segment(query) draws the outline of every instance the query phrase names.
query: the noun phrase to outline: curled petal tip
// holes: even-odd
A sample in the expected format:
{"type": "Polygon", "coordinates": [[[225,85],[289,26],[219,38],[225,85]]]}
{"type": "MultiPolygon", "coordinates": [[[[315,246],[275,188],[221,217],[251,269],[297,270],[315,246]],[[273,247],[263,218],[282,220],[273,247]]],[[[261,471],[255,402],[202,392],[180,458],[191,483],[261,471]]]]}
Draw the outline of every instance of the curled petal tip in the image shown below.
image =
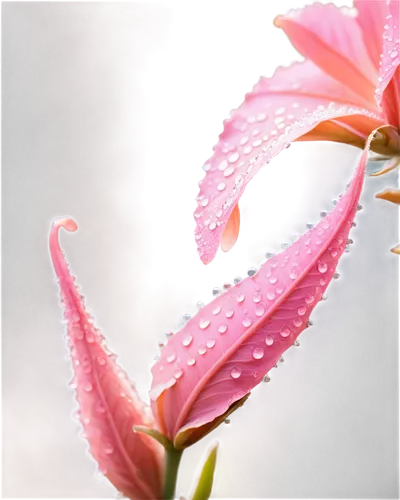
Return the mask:
{"type": "Polygon", "coordinates": [[[52,225],[54,229],[57,229],[61,227],[70,232],[75,232],[77,229],[77,225],[75,221],[71,218],[67,217],[61,217],[54,220],[52,225]]]}
{"type": "Polygon", "coordinates": [[[281,28],[281,20],[283,16],[281,15],[279,15],[275,17],[273,21],[274,26],[278,28],[281,28]]]}
{"type": "Polygon", "coordinates": [[[396,253],[394,254],[400,255],[400,245],[397,245],[397,246],[391,249],[390,251],[393,253],[396,253]]]}

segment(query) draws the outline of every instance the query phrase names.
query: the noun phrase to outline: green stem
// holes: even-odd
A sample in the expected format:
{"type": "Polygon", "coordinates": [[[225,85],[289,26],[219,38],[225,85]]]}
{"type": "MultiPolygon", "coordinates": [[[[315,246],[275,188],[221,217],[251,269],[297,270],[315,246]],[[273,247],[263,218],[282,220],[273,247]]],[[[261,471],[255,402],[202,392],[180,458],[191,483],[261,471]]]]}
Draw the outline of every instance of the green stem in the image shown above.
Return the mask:
{"type": "Polygon", "coordinates": [[[164,493],[163,500],[172,500],[174,497],[176,485],[178,470],[183,451],[184,450],[178,450],[172,447],[167,447],[166,449],[165,458],[166,462],[164,482],[164,493]]]}

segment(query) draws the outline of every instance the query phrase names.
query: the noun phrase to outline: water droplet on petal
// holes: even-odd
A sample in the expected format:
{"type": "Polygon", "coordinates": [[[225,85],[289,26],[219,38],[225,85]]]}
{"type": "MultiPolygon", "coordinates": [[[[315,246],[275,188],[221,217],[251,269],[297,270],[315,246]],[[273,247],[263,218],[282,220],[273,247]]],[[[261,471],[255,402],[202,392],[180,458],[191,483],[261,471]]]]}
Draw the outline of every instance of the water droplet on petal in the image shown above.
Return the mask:
{"type": "Polygon", "coordinates": [[[291,236],[291,237],[292,242],[296,242],[299,238],[301,236],[297,233],[293,233],[291,236]]]}
{"type": "Polygon", "coordinates": [[[338,272],[335,272],[333,276],[334,279],[339,279],[340,275],[338,272]]]}
{"type": "Polygon", "coordinates": [[[296,270],[294,269],[292,269],[289,274],[289,277],[294,280],[295,279],[298,277],[298,274],[296,270]]]}
{"type": "Polygon", "coordinates": [[[268,374],[266,374],[263,378],[263,382],[266,383],[270,382],[270,378],[268,374]]]}
{"type": "Polygon", "coordinates": [[[231,377],[234,379],[238,379],[241,375],[241,370],[239,368],[233,367],[231,371],[231,377]]]}
{"type": "Polygon", "coordinates": [[[104,452],[107,454],[112,454],[114,450],[114,448],[110,443],[106,443],[104,446],[104,452]]]}
{"type": "Polygon", "coordinates": [[[198,352],[200,355],[204,355],[206,352],[207,351],[205,346],[203,345],[201,345],[200,347],[199,345],[198,352]]]}
{"type": "Polygon", "coordinates": [[[257,294],[259,293],[253,295],[253,301],[254,303],[258,303],[260,302],[262,297],[261,294],[257,294]]]}
{"type": "Polygon", "coordinates": [[[193,358],[189,358],[187,361],[187,365],[189,366],[193,366],[196,362],[195,358],[191,357],[193,358]]]}
{"type": "Polygon", "coordinates": [[[276,254],[273,252],[267,252],[265,255],[266,258],[269,259],[275,256],[276,254]]]}
{"type": "Polygon", "coordinates": [[[216,343],[215,339],[213,338],[208,338],[206,342],[206,344],[207,348],[211,348],[210,349],[214,347],[216,343]]]}
{"type": "Polygon", "coordinates": [[[238,160],[239,156],[239,153],[237,152],[232,153],[229,157],[228,160],[230,163],[234,163],[238,160]]]}
{"type": "Polygon", "coordinates": [[[210,320],[206,319],[201,319],[199,323],[200,330],[201,329],[205,329],[211,324],[210,320]]]}
{"type": "Polygon", "coordinates": [[[252,323],[250,319],[249,318],[245,318],[242,322],[242,325],[245,327],[249,327],[252,323]]]}
{"type": "Polygon", "coordinates": [[[314,224],[309,222],[309,223],[306,224],[306,228],[309,230],[313,228],[314,226],[314,224]]]}
{"type": "Polygon", "coordinates": [[[86,382],[85,383],[83,387],[86,392],[88,392],[92,391],[92,384],[88,381],[86,382]]]}
{"type": "Polygon", "coordinates": [[[190,320],[191,319],[191,315],[189,313],[185,313],[183,316],[183,320],[186,322],[190,320]]]}
{"type": "Polygon", "coordinates": [[[217,315],[219,314],[221,310],[221,306],[218,306],[214,308],[212,312],[213,315],[217,315]]]}
{"type": "Polygon", "coordinates": [[[182,341],[182,345],[185,347],[187,347],[191,344],[193,339],[191,335],[187,335],[182,341]]]}
{"type": "Polygon", "coordinates": [[[306,303],[309,304],[313,303],[315,299],[314,296],[310,295],[306,297],[305,300],[306,303]]]}
{"type": "Polygon", "coordinates": [[[217,186],[217,190],[219,191],[223,191],[226,187],[226,184],[224,183],[219,183],[217,186]]]}
{"type": "Polygon", "coordinates": [[[232,175],[235,172],[235,168],[233,166],[229,166],[229,167],[225,169],[223,175],[225,176],[223,177],[228,177],[232,175]]]}
{"type": "Polygon", "coordinates": [[[285,327],[281,329],[280,334],[281,336],[285,338],[289,336],[291,334],[291,330],[287,327],[285,327]]]}
{"type": "Polygon", "coordinates": [[[294,326],[299,327],[302,325],[302,320],[299,318],[295,318],[293,321],[294,326]]]}
{"type": "Polygon", "coordinates": [[[306,307],[303,306],[299,308],[297,312],[299,312],[297,313],[301,316],[305,315],[307,311],[306,307]]]}
{"type": "Polygon", "coordinates": [[[321,218],[323,218],[327,216],[328,214],[329,213],[325,210],[322,210],[320,213],[321,218]]]}
{"type": "Polygon", "coordinates": [[[269,281],[271,284],[275,284],[277,282],[277,278],[275,277],[271,277],[270,276],[269,281]]]}
{"type": "Polygon", "coordinates": [[[318,271],[321,273],[325,273],[328,269],[328,265],[324,262],[320,262],[318,265],[318,271]]]}
{"type": "Polygon", "coordinates": [[[268,335],[267,335],[265,339],[265,342],[267,346],[272,346],[274,342],[274,338],[272,336],[268,335]]]}
{"type": "Polygon", "coordinates": [[[259,360],[257,359],[262,359],[264,355],[264,350],[261,348],[257,347],[255,348],[254,348],[252,352],[252,356],[253,358],[259,360]]]}
{"type": "Polygon", "coordinates": [[[274,300],[275,296],[275,293],[271,291],[269,292],[268,292],[266,296],[268,300],[274,300]]]}
{"type": "Polygon", "coordinates": [[[179,379],[183,374],[183,370],[181,369],[177,369],[174,374],[175,379],[179,379]]]}
{"type": "Polygon", "coordinates": [[[220,324],[218,328],[218,332],[222,334],[224,334],[227,330],[228,329],[227,325],[223,324],[220,324]]]}
{"type": "Polygon", "coordinates": [[[296,347],[299,347],[300,346],[300,342],[297,340],[296,339],[293,345],[296,347]]]}
{"type": "Polygon", "coordinates": [[[205,304],[204,306],[204,302],[200,301],[198,301],[196,305],[198,309],[204,308],[205,304]]]}
{"type": "Polygon", "coordinates": [[[221,293],[221,289],[219,287],[215,287],[212,291],[212,294],[215,296],[219,295],[221,293]]]}
{"type": "Polygon", "coordinates": [[[176,358],[175,354],[173,353],[167,357],[167,361],[168,363],[172,363],[176,358]]]}
{"type": "Polygon", "coordinates": [[[321,299],[322,300],[327,300],[328,297],[327,294],[323,293],[325,294],[322,294],[321,299]]]}
{"type": "Polygon", "coordinates": [[[229,417],[228,417],[224,419],[224,423],[227,425],[229,425],[231,421],[229,417]]]}
{"type": "Polygon", "coordinates": [[[234,283],[235,285],[242,281],[242,278],[238,276],[234,278],[234,283]]]}
{"type": "Polygon", "coordinates": [[[242,303],[245,299],[245,298],[244,294],[238,294],[236,297],[236,299],[238,303],[242,303]]]}
{"type": "Polygon", "coordinates": [[[253,267],[249,268],[247,273],[249,277],[253,277],[257,272],[257,269],[253,267]]]}
{"type": "Polygon", "coordinates": [[[207,206],[209,202],[208,198],[204,198],[200,201],[200,205],[204,207],[206,207],[207,206]]]}
{"type": "Polygon", "coordinates": [[[260,305],[257,305],[255,309],[255,312],[256,316],[262,317],[261,316],[265,313],[265,309],[264,306],[260,305]]]}
{"type": "Polygon", "coordinates": [[[228,161],[226,160],[224,160],[219,164],[218,169],[221,171],[225,170],[225,169],[228,165],[228,161]]]}

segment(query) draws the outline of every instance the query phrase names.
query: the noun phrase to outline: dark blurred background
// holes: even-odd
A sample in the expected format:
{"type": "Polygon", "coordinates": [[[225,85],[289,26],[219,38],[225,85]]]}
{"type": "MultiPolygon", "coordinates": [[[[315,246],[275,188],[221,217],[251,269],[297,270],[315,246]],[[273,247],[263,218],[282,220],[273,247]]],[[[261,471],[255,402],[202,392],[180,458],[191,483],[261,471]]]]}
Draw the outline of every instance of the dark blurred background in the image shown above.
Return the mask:
{"type": "MultiPolygon", "coordinates": [[[[242,232],[235,248],[204,267],[195,250],[193,213],[202,164],[208,159],[230,109],[237,106],[262,74],[271,75],[276,66],[300,59],[281,31],[271,26],[274,16],[304,2],[292,0],[200,4],[4,2],[2,6],[3,134],[2,212],[3,250],[3,497],[114,497],[115,491],[104,478],[96,478],[96,468],[72,415],[76,404],[67,384],[71,377],[53,272],[50,263],[47,242],[51,220],[66,214],[76,219],[80,230],[74,235],[61,234],[61,243],[99,327],[146,399],[151,380],[149,370],[165,329],[175,330],[183,312],[195,313],[197,300],[210,301],[212,288],[262,262],[267,250],[279,251],[281,242],[295,232],[304,232],[306,221],[317,222],[321,209],[331,209],[331,199],[343,191],[354,170],[360,151],[335,144],[296,144],[276,158],[247,189],[242,202],[242,232]]],[[[352,235],[355,245],[338,266],[342,278],[328,287],[329,300],[320,304],[313,315],[314,325],[300,336],[301,348],[290,348],[278,369],[271,371],[271,382],[256,388],[247,404],[231,417],[231,424],[220,428],[185,453],[177,493],[187,495],[196,467],[210,441],[221,441],[214,495],[223,498],[398,498],[398,258],[388,250],[399,241],[397,207],[373,198],[375,192],[398,181],[396,173],[382,178],[366,178],[362,202],[364,206],[352,235]]]]}

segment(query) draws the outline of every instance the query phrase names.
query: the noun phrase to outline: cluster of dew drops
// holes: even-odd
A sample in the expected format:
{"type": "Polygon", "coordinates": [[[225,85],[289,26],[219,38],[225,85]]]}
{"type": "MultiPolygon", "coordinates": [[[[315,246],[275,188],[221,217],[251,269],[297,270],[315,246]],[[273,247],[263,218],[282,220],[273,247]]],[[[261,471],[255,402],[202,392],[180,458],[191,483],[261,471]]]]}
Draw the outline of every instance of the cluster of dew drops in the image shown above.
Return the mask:
{"type": "MultiPolygon", "coordinates": [[[[228,290],[237,283],[238,283],[245,277],[240,274],[236,274],[231,280],[226,280],[219,286],[211,287],[209,300],[203,300],[199,299],[196,304],[196,309],[199,310],[208,302],[228,290]]],[[[171,336],[183,327],[193,316],[188,312],[183,314],[181,320],[176,325],[175,332],[170,329],[165,330],[164,335],[165,340],[161,340],[157,342],[158,354],[152,357],[155,362],[160,358],[160,353],[165,347],[166,343],[171,336]]],[[[283,251],[290,247],[290,245],[300,238],[300,233],[294,232],[290,235],[290,240],[285,240],[281,242],[280,246],[283,251]]],[[[354,239],[349,235],[346,244],[344,254],[349,255],[354,244],[354,239]]],[[[245,275],[250,277],[255,275],[258,270],[257,266],[251,265],[245,270],[245,275]]],[[[271,249],[265,252],[265,259],[267,260],[273,257],[277,253],[271,249]]],[[[286,362],[285,357],[282,355],[274,368],[277,369],[286,362]]],[[[305,223],[306,232],[314,227],[315,223],[311,220],[305,223]]],[[[333,274],[332,280],[337,281],[341,278],[341,273],[337,270],[333,274]]],[[[344,193],[340,193],[338,198],[331,198],[331,204],[333,208],[344,193]]],[[[268,385],[271,381],[271,376],[268,372],[264,377],[263,382],[268,385]]],[[[320,220],[328,215],[329,211],[324,209],[319,212],[320,220]]],[[[324,293],[319,302],[326,302],[329,297],[327,293],[324,293]]],[[[293,345],[297,350],[301,345],[300,339],[296,339],[293,345]]],[[[307,327],[310,328],[314,326],[314,321],[310,318],[307,323],[307,327]]],[[[360,213],[365,209],[361,203],[357,206],[357,212],[360,213]]],[[[228,416],[225,420],[225,425],[230,425],[232,419],[228,416]]],[[[321,263],[320,273],[326,272],[327,268],[322,268],[325,264],[321,263]]],[[[357,228],[357,222],[353,220],[352,229],[357,228]]],[[[349,186],[351,181],[347,181],[345,185],[346,190],[349,186]]],[[[237,378],[237,373],[231,373],[232,378],[237,378]]],[[[257,351],[253,351],[253,357],[258,356],[257,351]]],[[[187,341],[185,337],[182,341],[184,346],[187,341]]]]}

